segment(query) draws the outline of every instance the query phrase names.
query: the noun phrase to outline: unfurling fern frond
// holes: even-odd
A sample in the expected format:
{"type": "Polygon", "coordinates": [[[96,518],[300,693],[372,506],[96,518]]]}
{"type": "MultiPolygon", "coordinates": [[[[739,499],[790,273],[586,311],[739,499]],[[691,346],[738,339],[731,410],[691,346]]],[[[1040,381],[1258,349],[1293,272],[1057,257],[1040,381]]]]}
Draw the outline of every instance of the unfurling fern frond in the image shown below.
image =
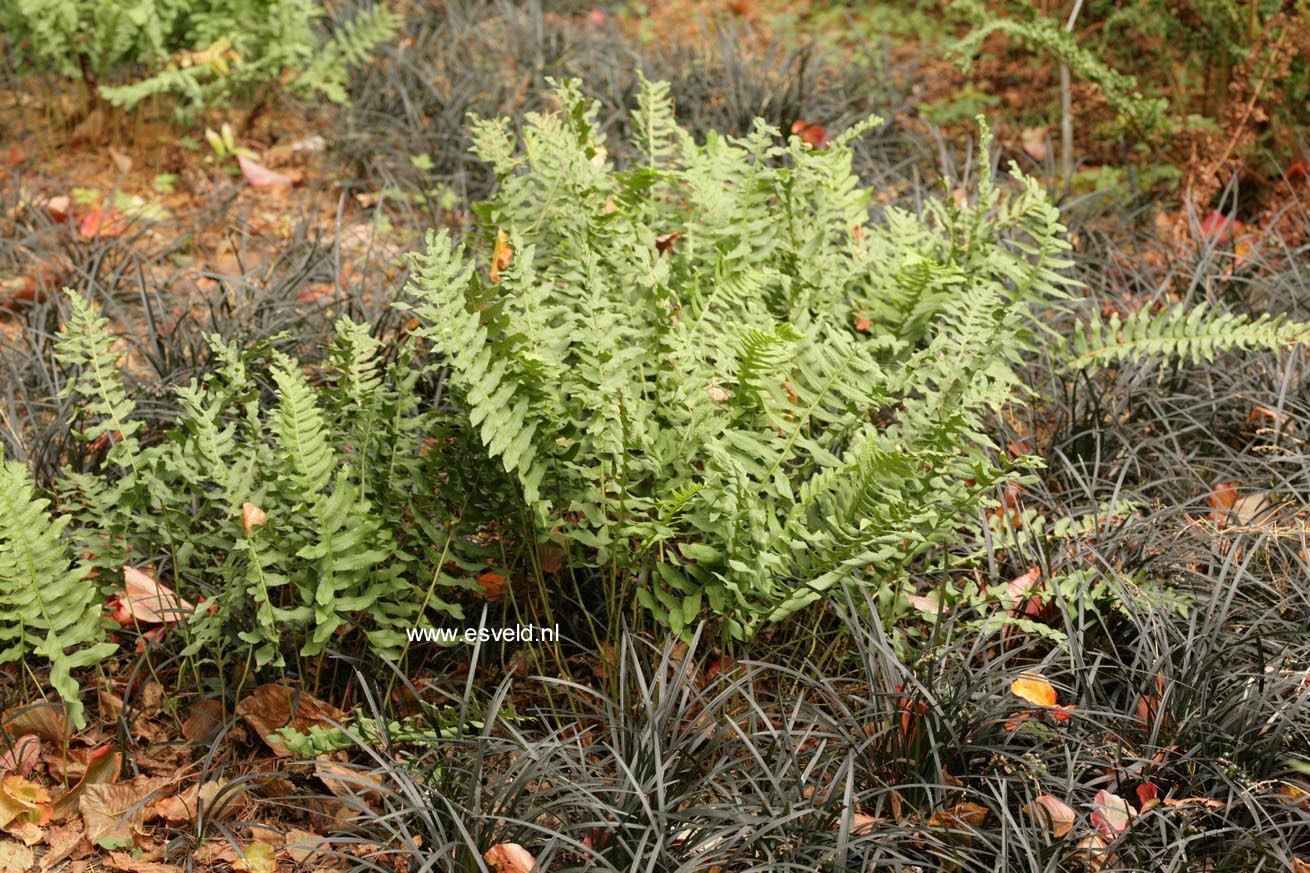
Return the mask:
{"type": "Polygon", "coordinates": [[[69,519],[51,519],[48,500],[37,496],[27,469],[16,462],[0,462],[0,647],[0,662],[21,662],[32,654],[45,659],[51,664],[50,685],[63,698],[71,721],[78,729],[85,726],[84,710],[78,698],[79,687],[70,670],[95,665],[117,648],[106,639],[100,594],[89,577],[89,565],[74,564],[61,535],[69,519]]]}
{"type": "Polygon", "coordinates": [[[1279,350],[1294,344],[1310,343],[1310,325],[1267,315],[1253,317],[1180,304],[1153,314],[1146,309],[1123,318],[1116,313],[1104,320],[1098,316],[1076,326],[1072,352],[1066,362],[1073,370],[1109,365],[1127,360],[1159,360],[1179,365],[1189,362],[1213,361],[1216,355],[1226,351],[1279,350]]]}

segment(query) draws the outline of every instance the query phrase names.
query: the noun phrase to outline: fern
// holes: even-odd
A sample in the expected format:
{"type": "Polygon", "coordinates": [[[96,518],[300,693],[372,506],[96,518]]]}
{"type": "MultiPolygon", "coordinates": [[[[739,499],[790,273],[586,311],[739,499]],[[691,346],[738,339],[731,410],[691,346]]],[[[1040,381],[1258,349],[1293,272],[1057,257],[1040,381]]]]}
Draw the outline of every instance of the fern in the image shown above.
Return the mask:
{"type": "Polygon", "coordinates": [[[398,32],[399,19],[381,4],[360,11],[324,38],[315,25],[325,17],[323,5],[315,0],[199,0],[183,3],[172,0],[18,0],[0,5],[0,28],[21,56],[68,77],[87,76],[105,101],[129,108],[157,95],[176,95],[178,114],[187,117],[206,107],[249,96],[291,73],[290,87],[303,94],[321,93],[336,102],[345,102],[349,75],[398,32]],[[146,74],[120,85],[102,81],[142,69],[146,74]]]}
{"type": "Polygon", "coordinates": [[[619,585],[635,579],[638,602],[677,633],[685,631],[705,609],[724,617],[727,631],[748,637],[761,620],[789,615],[841,581],[897,571],[958,535],[963,519],[987,502],[990,484],[1016,474],[996,466],[981,419],[1016,393],[1018,358],[1033,346],[1027,307],[1063,299],[1067,264],[1058,216],[1034,184],[1006,197],[989,187],[973,208],[941,208],[932,222],[894,211],[885,227],[869,223],[869,195],[851,172],[851,143],[875,121],[856,126],[822,153],[759,122],[745,138],[710,135],[700,144],[675,123],[666,86],[644,81],[633,118],[636,146],[631,171],[614,170],[577,82],[557,86],[558,115],[528,115],[519,150],[505,121],[474,120],[474,147],[498,174],[497,197],[478,207],[486,240],[511,256],[491,273],[443,233],[429,236],[426,252],[415,259],[410,302],[490,456],[516,477],[541,531],[558,530],[619,585]]]}
{"type": "Polygon", "coordinates": [[[1071,355],[1067,359],[1068,366],[1077,369],[1109,365],[1127,360],[1162,360],[1179,365],[1212,360],[1223,351],[1277,350],[1310,341],[1310,326],[1267,315],[1253,317],[1212,310],[1204,306],[1189,307],[1181,304],[1155,313],[1145,309],[1123,318],[1116,313],[1107,320],[1094,316],[1087,322],[1076,325],[1071,355]]]}
{"type": "Polygon", "coordinates": [[[68,519],[52,519],[48,512],[49,500],[37,496],[26,468],[7,460],[0,464],[0,647],[0,662],[22,662],[31,654],[45,659],[51,664],[50,687],[64,699],[71,722],[78,728],[85,727],[83,708],[78,698],[79,686],[70,671],[99,663],[117,648],[106,639],[100,596],[95,585],[90,581],[88,564],[74,564],[61,535],[68,519]]]}
{"type": "MultiPolygon", "coordinates": [[[[426,455],[430,418],[416,392],[421,372],[409,351],[388,352],[363,326],[343,319],[327,359],[335,371],[319,385],[318,370],[262,344],[247,349],[210,337],[214,367],[207,377],[175,390],[180,413],[169,429],[154,432],[144,444],[135,406],[122,380],[117,340],[87,301],[70,293],[71,316],[56,345],[82,438],[92,442],[80,469],[67,469],[57,484],[63,513],[52,519],[21,508],[35,497],[13,497],[10,514],[45,552],[23,543],[21,551],[47,555],[36,572],[62,593],[69,580],[82,580],[77,592],[96,600],[96,587],[85,582],[93,567],[106,591],[112,591],[127,560],[164,568],[157,578],[189,600],[207,604],[181,623],[182,652],[190,658],[251,659],[256,667],[284,668],[289,657],[317,657],[331,644],[350,638],[376,652],[399,657],[405,648],[405,629],[421,622],[431,610],[460,615],[441,593],[459,582],[446,574],[443,559],[453,548],[456,515],[443,505],[441,470],[426,455]],[[89,554],[85,567],[68,570],[66,552],[89,554]],[[252,374],[271,372],[272,399],[252,374]]],[[[0,631],[27,639],[38,621],[26,612],[0,614],[0,631]]],[[[80,655],[59,658],[59,670],[96,659],[80,655]]],[[[61,631],[49,644],[70,647],[73,639],[61,631]]],[[[61,695],[76,689],[61,678],[61,695]]]]}
{"type": "Polygon", "coordinates": [[[951,51],[958,59],[961,66],[966,68],[988,37],[997,32],[1003,33],[1055,55],[1073,71],[1097,86],[1115,111],[1135,128],[1139,135],[1150,135],[1167,131],[1167,101],[1162,98],[1147,98],[1141,93],[1136,78],[1116,71],[1094,53],[1078,44],[1075,38],[1052,21],[1041,17],[1020,21],[993,14],[977,0],[953,0],[952,8],[960,11],[978,26],[955,44],[951,51]]]}

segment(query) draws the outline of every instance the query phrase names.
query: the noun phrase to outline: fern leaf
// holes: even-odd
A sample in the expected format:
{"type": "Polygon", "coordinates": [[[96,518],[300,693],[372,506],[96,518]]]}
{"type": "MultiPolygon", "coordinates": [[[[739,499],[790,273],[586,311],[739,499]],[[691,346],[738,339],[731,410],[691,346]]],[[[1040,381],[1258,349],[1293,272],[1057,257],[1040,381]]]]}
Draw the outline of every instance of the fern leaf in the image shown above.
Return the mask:
{"type": "Polygon", "coordinates": [[[72,670],[97,664],[117,649],[106,638],[97,588],[88,581],[88,565],[74,565],[61,535],[68,519],[51,519],[48,500],[38,497],[25,466],[7,461],[0,464],[0,647],[0,662],[21,661],[29,655],[41,656],[51,663],[50,684],[66,703],[71,722],[80,729],[86,723],[72,670]]]}
{"type": "Polygon", "coordinates": [[[1224,351],[1277,350],[1310,341],[1310,325],[1288,321],[1284,317],[1263,315],[1252,317],[1181,304],[1154,314],[1146,309],[1123,318],[1116,313],[1107,320],[1094,316],[1085,324],[1077,324],[1071,354],[1065,362],[1072,370],[1108,365],[1128,360],[1160,359],[1176,365],[1213,361],[1216,355],[1224,351]]]}

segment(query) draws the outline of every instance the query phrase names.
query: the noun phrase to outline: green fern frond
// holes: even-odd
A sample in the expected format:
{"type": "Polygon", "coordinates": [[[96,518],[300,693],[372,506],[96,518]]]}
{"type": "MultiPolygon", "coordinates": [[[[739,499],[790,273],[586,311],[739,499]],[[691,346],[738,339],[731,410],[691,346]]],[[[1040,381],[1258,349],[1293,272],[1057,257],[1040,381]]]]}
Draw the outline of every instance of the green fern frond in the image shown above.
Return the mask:
{"type": "Polygon", "coordinates": [[[1105,366],[1128,360],[1158,360],[1177,365],[1213,360],[1217,354],[1228,351],[1279,350],[1310,341],[1310,325],[1288,321],[1285,317],[1263,315],[1253,317],[1214,310],[1208,307],[1179,305],[1154,313],[1146,309],[1123,318],[1116,313],[1105,319],[1095,315],[1076,326],[1071,355],[1064,362],[1072,369],[1105,366]]]}
{"type": "Polygon", "coordinates": [[[950,48],[961,66],[966,69],[986,39],[994,33],[1001,32],[1053,54],[1081,77],[1097,85],[1115,111],[1128,120],[1140,134],[1149,135],[1166,130],[1167,101],[1162,98],[1148,99],[1142,95],[1135,77],[1114,70],[1094,53],[1079,44],[1073,35],[1067,32],[1050,19],[1041,18],[1019,21],[996,15],[977,0],[953,0],[952,7],[962,12],[978,26],[950,48]]]}
{"type": "Polygon", "coordinates": [[[84,564],[75,565],[61,536],[68,518],[51,519],[48,500],[37,496],[26,467],[8,460],[0,464],[0,647],[0,662],[21,662],[32,654],[45,659],[51,664],[50,685],[65,702],[71,722],[80,729],[86,723],[72,670],[95,665],[112,653],[117,647],[106,640],[101,601],[96,586],[88,579],[89,567],[84,564]]]}

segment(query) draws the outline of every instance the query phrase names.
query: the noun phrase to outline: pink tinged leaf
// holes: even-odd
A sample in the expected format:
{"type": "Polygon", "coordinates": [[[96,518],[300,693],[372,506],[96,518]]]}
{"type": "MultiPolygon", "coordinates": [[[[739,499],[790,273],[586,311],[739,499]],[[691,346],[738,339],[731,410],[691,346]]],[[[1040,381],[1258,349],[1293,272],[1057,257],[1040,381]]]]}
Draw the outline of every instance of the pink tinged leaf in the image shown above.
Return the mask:
{"type": "Polygon", "coordinates": [[[285,175],[267,168],[253,159],[243,154],[238,154],[238,161],[244,177],[254,187],[281,186],[287,186],[291,185],[291,179],[285,175]]]}
{"type": "Polygon", "coordinates": [[[1041,568],[1031,568],[1027,572],[1008,583],[1007,592],[1008,608],[1017,609],[1025,597],[1029,595],[1036,584],[1041,580],[1041,568]]]}
{"type": "Polygon", "coordinates": [[[1146,782],[1137,787],[1136,792],[1139,800],[1141,812],[1144,813],[1160,804],[1158,797],[1158,788],[1154,783],[1146,782]]]}
{"type": "Polygon", "coordinates": [[[1023,151],[1035,160],[1040,161],[1045,159],[1047,152],[1047,129],[1042,127],[1022,129],[1020,136],[1023,151]]]}
{"type": "Polygon", "coordinates": [[[1244,229],[1242,223],[1231,217],[1213,210],[1202,221],[1200,227],[1201,235],[1205,238],[1214,240],[1221,243],[1227,241],[1244,229]]]}
{"type": "Polygon", "coordinates": [[[1132,817],[1138,814],[1126,800],[1108,791],[1102,790],[1097,792],[1093,800],[1094,810],[1091,814],[1090,818],[1098,833],[1107,840],[1111,840],[1128,828],[1132,817]]]}
{"type": "Polygon", "coordinates": [[[156,624],[176,622],[184,615],[194,611],[194,605],[176,595],[173,591],[146,574],[132,567],[124,567],[124,590],[117,593],[110,603],[113,608],[111,617],[126,628],[138,623],[156,624]]]}
{"type": "Polygon", "coordinates": [[[507,843],[494,846],[484,854],[484,859],[495,873],[529,873],[534,870],[537,861],[529,852],[520,845],[515,843],[507,843]]]}
{"type": "Polygon", "coordinates": [[[1035,798],[1036,808],[1033,813],[1044,818],[1055,838],[1062,838],[1070,832],[1077,819],[1077,813],[1065,803],[1052,795],[1042,795],[1035,798]]]}

